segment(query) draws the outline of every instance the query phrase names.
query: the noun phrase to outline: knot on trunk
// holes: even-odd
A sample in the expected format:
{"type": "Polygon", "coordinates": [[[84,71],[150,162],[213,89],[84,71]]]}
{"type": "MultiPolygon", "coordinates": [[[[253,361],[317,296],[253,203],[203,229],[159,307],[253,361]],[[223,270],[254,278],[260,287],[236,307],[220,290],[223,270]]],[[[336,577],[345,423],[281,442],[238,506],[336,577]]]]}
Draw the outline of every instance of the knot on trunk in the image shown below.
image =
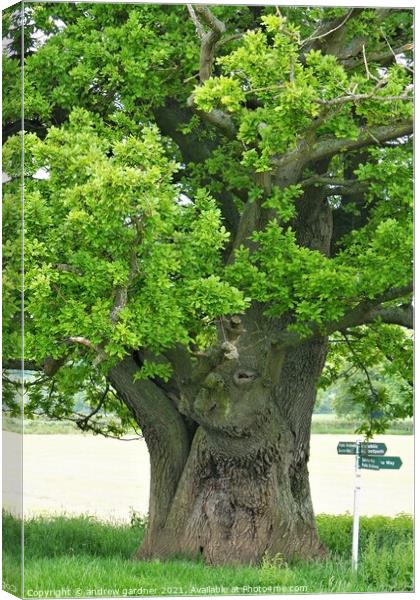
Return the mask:
{"type": "Polygon", "coordinates": [[[247,437],[255,435],[258,428],[268,417],[267,411],[272,410],[271,392],[264,379],[257,370],[248,366],[239,366],[235,363],[225,363],[207,375],[197,393],[193,406],[195,418],[207,431],[220,431],[231,437],[247,437]]]}
{"type": "Polygon", "coordinates": [[[235,360],[239,359],[239,353],[237,348],[234,344],[234,343],[227,341],[226,341],[221,344],[221,347],[224,352],[224,357],[228,360],[235,360]]]}
{"type": "Polygon", "coordinates": [[[240,369],[235,372],[233,376],[233,380],[236,386],[242,386],[251,384],[258,376],[258,374],[255,370],[249,369],[240,369]]]}

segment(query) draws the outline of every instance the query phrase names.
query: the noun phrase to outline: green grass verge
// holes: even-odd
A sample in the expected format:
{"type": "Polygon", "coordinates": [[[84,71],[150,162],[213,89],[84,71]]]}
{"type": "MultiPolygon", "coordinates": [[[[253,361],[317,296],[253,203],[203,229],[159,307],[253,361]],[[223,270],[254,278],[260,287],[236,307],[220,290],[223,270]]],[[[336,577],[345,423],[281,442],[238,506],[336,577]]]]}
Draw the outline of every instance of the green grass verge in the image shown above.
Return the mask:
{"type": "MultiPolygon", "coordinates": [[[[336,516],[318,515],[317,520],[321,539],[330,550],[329,560],[285,564],[278,556],[276,560],[265,560],[260,567],[210,567],[201,563],[179,559],[166,562],[153,562],[134,561],[132,557],[144,534],[144,525],[137,520],[134,526],[104,523],[88,517],[71,517],[39,518],[25,521],[25,597],[69,597],[190,595],[307,593],[413,591],[413,522],[409,515],[400,515],[394,518],[382,517],[366,517],[361,519],[360,547],[361,551],[359,572],[355,577],[351,570],[351,517],[347,515],[336,516]]],[[[9,581],[19,557],[20,523],[9,515],[3,515],[3,575],[7,585],[14,585],[9,581]]]]}

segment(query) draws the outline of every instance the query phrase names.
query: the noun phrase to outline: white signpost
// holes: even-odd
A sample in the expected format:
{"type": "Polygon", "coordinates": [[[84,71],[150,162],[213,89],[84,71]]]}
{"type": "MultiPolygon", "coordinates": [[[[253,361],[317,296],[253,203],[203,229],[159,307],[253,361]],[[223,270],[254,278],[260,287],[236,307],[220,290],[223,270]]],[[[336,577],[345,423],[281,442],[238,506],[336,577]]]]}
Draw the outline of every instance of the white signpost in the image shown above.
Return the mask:
{"type": "Polygon", "coordinates": [[[361,441],[356,441],[355,466],[355,476],[354,499],[353,524],[352,541],[352,568],[353,572],[356,572],[358,567],[359,533],[359,524],[360,518],[359,499],[361,488],[361,471],[359,467],[359,461],[361,450],[361,441]]]}
{"type": "Polygon", "coordinates": [[[360,501],[361,483],[361,469],[375,470],[390,469],[399,469],[402,464],[401,457],[384,457],[387,451],[386,445],[382,443],[364,442],[359,440],[355,442],[339,442],[337,448],[338,454],[349,455],[355,455],[355,476],[354,499],[353,524],[352,537],[352,568],[353,572],[357,572],[358,565],[359,543],[359,533],[360,511],[359,505],[360,501]]]}

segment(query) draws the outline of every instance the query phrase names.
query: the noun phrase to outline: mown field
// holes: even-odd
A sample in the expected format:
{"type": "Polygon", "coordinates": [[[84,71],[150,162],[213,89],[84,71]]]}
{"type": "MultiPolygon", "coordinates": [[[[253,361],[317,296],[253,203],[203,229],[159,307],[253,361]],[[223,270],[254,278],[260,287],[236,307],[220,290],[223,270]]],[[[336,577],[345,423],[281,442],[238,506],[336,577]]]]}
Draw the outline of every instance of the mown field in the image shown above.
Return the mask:
{"type": "MultiPolygon", "coordinates": [[[[275,560],[265,560],[260,567],[212,567],[180,558],[169,562],[150,562],[134,561],[132,557],[144,533],[144,521],[134,517],[131,524],[104,523],[89,517],[70,518],[66,517],[40,518],[25,521],[25,597],[58,597],[129,596],[249,594],[413,591],[413,523],[411,515],[399,515],[395,517],[362,517],[361,523],[360,547],[361,551],[359,572],[355,576],[351,569],[351,536],[352,518],[347,515],[338,516],[318,515],[317,520],[321,539],[331,552],[328,559],[307,563],[293,562],[287,565],[279,555],[275,560]]],[[[17,570],[19,555],[20,526],[17,520],[6,514],[3,518],[3,578],[7,588],[18,587],[17,570]]]]}

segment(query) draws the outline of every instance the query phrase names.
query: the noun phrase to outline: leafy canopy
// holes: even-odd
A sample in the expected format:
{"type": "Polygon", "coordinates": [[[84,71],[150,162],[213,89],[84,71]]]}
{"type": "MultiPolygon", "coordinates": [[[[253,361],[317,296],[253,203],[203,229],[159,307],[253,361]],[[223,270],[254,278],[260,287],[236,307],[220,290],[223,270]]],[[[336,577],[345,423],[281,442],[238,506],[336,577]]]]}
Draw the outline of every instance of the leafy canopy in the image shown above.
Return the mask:
{"type": "MultiPolygon", "coordinates": [[[[331,334],[331,327],[362,302],[373,301],[392,288],[405,289],[411,280],[412,216],[412,143],[404,134],[376,144],[374,128],[388,128],[411,119],[411,11],[364,9],[349,17],[347,9],[218,6],[211,9],[228,29],[218,44],[211,77],[199,82],[200,40],[185,6],[111,4],[31,3],[22,14],[12,9],[3,12],[4,29],[10,40],[4,64],[4,169],[11,179],[5,186],[3,221],[5,357],[19,358],[21,211],[19,200],[21,139],[16,126],[20,118],[20,19],[25,23],[25,165],[25,357],[40,365],[48,357],[62,363],[45,393],[46,377],[30,387],[27,413],[72,419],[75,392],[83,390],[92,409],[101,401],[96,428],[104,430],[100,415],[117,412],[120,420],[108,422],[106,431],[120,434],[132,418],[106,384],[106,371],[129,350],[145,349],[147,355],[136,377],[169,380],[173,369],[162,353],[180,344],[193,351],[207,347],[214,340],[216,323],[222,316],[244,312],[252,302],[261,302],[268,318],[290,317],[288,331],[304,338],[314,331],[331,334]],[[335,220],[333,251],[325,252],[299,240],[296,224],[308,189],[315,195],[322,192],[335,220]],[[257,175],[277,172],[306,151],[326,161],[323,176],[308,159],[294,183],[281,184],[281,176],[266,190],[257,175]],[[351,53],[355,40],[363,40],[363,61],[361,46],[350,62],[336,50],[327,53],[317,38],[318,27],[337,18],[341,24],[341,45],[351,53]],[[271,216],[237,244],[235,224],[254,202],[271,216]],[[230,127],[227,137],[209,117],[218,110],[230,127]],[[401,50],[402,60],[380,58],[389,47],[401,50]]],[[[401,328],[377,319],[343,333],[335,331],[323,383],[328,384],[349,361],[362,373],[353,393],[362,401],[375,395],[365,371],[375,367],[410,380],[410,338],[401,328]]],[[[398,307],[408,294],[385,301],[385,308],[398,307]]],[[[389,393],[383,393],[374,406],[393,404],[389,393]]],[[[400,417],[411,413],[411,398],[407,395],[400,417]]],[[[12,394],[5,397],[10,410],[19,412],[12,394]]]]}

